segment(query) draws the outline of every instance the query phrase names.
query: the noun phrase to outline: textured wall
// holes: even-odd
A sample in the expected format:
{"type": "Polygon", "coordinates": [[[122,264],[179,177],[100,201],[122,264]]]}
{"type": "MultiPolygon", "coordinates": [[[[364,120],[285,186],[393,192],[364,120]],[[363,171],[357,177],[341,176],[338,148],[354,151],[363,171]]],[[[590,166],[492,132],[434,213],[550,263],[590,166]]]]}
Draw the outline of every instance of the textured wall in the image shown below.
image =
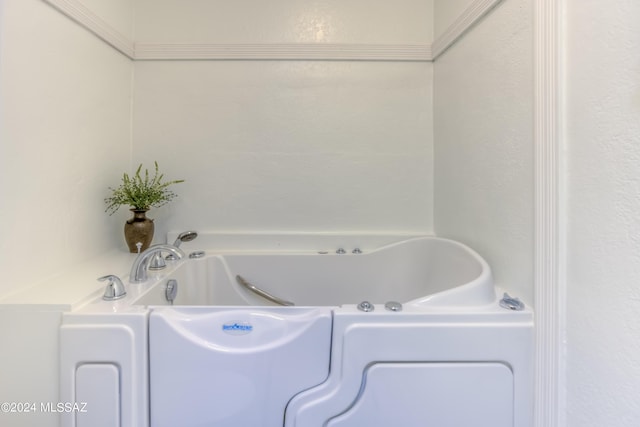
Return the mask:
{"type": "Polygon", "coordinates": [[[432,147],[431,64],[419,63],[315,62],[172,62],[136,63],[134,130],[134,161],[149,164],[156,158],[170,177],[184,178],[188,181],[176,188],[181,197],[170,206],[154,212],[159,232],[192,228],[204,230],[412,231],[426,233],[432,231],[432,147]]]}
{"type": "MultiPolygon", "coordinates": [[[[27,288],[54,275],[77,268],[79,263],[120,245],[121,233],[114,234],[102,202],[107,186],[119,178],[123,165],[128,166],[130,159],[130,88],[132,68],[130,61],[40,0],[4,0],[0,30],[0,189],[0,264],[2,268],[0,296],[27,288]]],[[[34,413],[0,414],[0,425],[14,427],[59,427],[58,414],[39,411],[40,402],[58,402],[58,330],[62,313],[44,309],[15,306],[0,313],[0,402],[34,402],[38,410],[34,413]]]]}
{"type": "Polygon", "coordinates": [[[438,59],[435,65],[435,93],[434,112],[435,134],[435,229],[437,234],[467,243],[485,257],[492,267],[496,284],[532,303],[533,216],[532,69],[532,0],[508,0],[499,6],[438,59]]]}
{"type": "Polygon", "coordinates": [[[568,173],[567,317],[568,427],[636,427],[640,418],[640,248],[640,51],[640,2],[618,0],[607,2],[569,0],[567,4],[567,62],[566,66],[567,106],[566,124],[568,173]]]}
{"type": "Polygon", "coordinates": [[[393,2],[362,0],[276,0],[251,2],[216,0],[164,0],[160,2],[153,0],[135,0],[136,16],[136,40],[142,42],[245,43],[307,43],[318,42],[341,43],[398,43],[419,44],[430,43],[432,36],[432,16],[433,0],[397,0],[393,2]]]}
{"type": "Polygon", "coordinates": [[[2,24],[2,59],[0,71],[2,127],[0,131],[0,192],[2,199],[0,206],[0,256],[3,268],[3,279],[0,283],[0,295],[31,285],[54,274],[71,268],[79,262],[98,255],[115,246],[122,237],[112,235],[109,219],[104,213],[103,199],[108,185],[119,178],[123,165],[129,166],[130,146],[130,87],[132,68],[130,61],[40,0],[5,0],[4,17],[2,24]]]}
{"type": "MultiPolygon", "coordinates": [[[[170,176],[188,179],[178,188],[180,199],[166,208],[153,212],[160,240],[165,232],[193,228],[201,230],[394,231],[432,233],[433,165],[432,63],[410,62],[322,61],[154,61],[135,64],[134,161],[150,164],[157,159],[170,176]]],[[[158,8],[156,2],[140,1],[136,2],[136,39],[149,42],[282,43],[308,42],[355,43],[431,43],[432,1],[403,0],[399,3],[344,2],[338,1],[308,2],[281,0],[267,4],[256,3],[250,14],[244,4],[224,2],[165,1],[158,8]]]]}

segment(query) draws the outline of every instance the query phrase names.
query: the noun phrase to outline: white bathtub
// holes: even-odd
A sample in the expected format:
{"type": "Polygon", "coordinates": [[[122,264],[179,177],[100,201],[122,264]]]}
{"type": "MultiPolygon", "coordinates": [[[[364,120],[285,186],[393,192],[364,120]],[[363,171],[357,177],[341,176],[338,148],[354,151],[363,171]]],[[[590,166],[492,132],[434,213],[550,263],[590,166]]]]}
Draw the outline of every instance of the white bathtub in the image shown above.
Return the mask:
{"type": "Polygon", "coordinates": [[[237,276],[272,294],[301,306],[338,306],[366,301],[381,303],[396,301],[412,307],[435,306],[475,306],[493,303],[496,297],[489,266],[479,255],[466,246],[451,240],[432,237],[419,237],[391,244],[358,254],[319,251],[275,252],[269,251],[222,254],[212,253],[198,260],[181,263],[169,274],[144,291],[143,295],[132,297],[131,304],[154,305],[167,305],[166,284],[170,278],[178,281],[178,291],[174,305],[277,305],[248,291],[237,283],[237,276]]]}
{"type": "Polygon", "coordinates": [[[316,247],[259,248],[207,249],[205,257],[176,262],[144,284],[128,285],[126,298],[111,302],[97,300],[80,311],[66,315],[61,330],[61,399],[93,401],[94,413],[63,415],[63,426],[95,425],[108,419],[121,426],[328,427],[414,425],[525,427],[532,426],[532,311],[515,311],[501,308],[488,264],[471,249],[454,241],[430,237],[418,237],[376,246],[358,245],[362,253],[351,253],[356,245],[344,245],[346,254],[316,247]],[[294,307],[283,307],[243,287],[237,276],[275,297],[295,303],[294,307]],[[167,283],[178,284],[173,306],[167,299],[167,283]],[[398,303],[390,310],[384,305],[391,301],[398,303]],[[363,312],[361,302],[369,303],[363,312]]]}

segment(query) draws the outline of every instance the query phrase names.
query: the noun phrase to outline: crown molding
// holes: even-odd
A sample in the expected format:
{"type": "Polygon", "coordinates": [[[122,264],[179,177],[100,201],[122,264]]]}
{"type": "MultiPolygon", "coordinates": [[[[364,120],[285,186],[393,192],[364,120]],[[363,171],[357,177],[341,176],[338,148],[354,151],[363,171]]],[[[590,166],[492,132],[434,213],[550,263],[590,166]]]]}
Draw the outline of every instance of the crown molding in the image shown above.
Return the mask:
{"type": "Polygon", "coordinates": [[[433,60],[436,60],[442,54],[494,8],[503,0],[474,0],[458,17],[432,44],[433,60]]]}
{"type": "Polygon", "coordinates": [[[452,24],[440,37],[431,44],[378,44],[280,43],[235,44],[183,43],[156,43],[152,42],[136,43],[116,30],[88,8],[79,0],[43,0],[126,56],[133,60],[325,60],[348,61],[411,61],[428,62],[433,61],[461,37],[502,0],[475,0],[452,24]]]}
{"type": "Polygon", "coordinates": [[[94,34],[108,44],[131,59],[134,59],[134,42],[116,30],[88,8],[80,0],[43,0],[83,27],[94,34]]]}
{"type": "Polygon", "coordinates": [[[408,45],[402,44],[392,45],[370,44],[330,44],[326,43],[306,44],[281,44],[277,43],[267,44],[219,44],[155,43],[135,43],[134,56],[136,60],[341,60],[364,61],[432,61],[430,45],[408,45]]]}

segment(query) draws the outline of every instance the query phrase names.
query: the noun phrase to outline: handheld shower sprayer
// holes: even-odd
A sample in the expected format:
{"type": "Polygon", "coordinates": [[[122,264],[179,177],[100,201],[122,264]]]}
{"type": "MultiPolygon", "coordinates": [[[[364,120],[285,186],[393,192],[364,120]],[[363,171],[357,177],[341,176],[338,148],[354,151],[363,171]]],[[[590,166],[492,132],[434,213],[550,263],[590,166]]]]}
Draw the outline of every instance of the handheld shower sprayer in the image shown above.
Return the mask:
{"type": "MultiPolygon", "coordinates": [[[[195,231],[186,231],[179,234],[173,244],[173,246],[177,248],[184,242],[188,242],[194,240],[198,235],[199,234],[195,231]]],[[[174,260],[177,258],[172,254],[168,254],[165,259],[168,260],[174,260]]]]}
{"type": "Polygon", "coordinates": [[[193,240],[198,236],[197,232],[193,231],[186,231],[181,233],[180,233],[176,239],[173,244],[173,246],[178,247],[179,247],[182,242],[188,242],[193,240]]]}

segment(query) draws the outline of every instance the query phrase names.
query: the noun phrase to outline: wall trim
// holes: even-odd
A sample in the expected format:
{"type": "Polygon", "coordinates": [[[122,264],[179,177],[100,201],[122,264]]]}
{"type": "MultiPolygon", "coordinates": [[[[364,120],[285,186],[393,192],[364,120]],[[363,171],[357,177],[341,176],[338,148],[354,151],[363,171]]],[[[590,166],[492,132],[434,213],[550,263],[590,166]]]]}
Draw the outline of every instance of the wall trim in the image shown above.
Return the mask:
{"type": "Polygon", "coordinates": [[[563,0],[534,0],[534,104],[535,221],[534,291],[535,301],[536,344],[535,365],[535,413],[534,422],[536,427],[558,427],[565,424],[565,361],[564,356],[565,312],[565,225],[562,144],[562,76],[561,72],[562,20],[563,0]]]}
{"type": "Polygon", "coordinates": [[[91,32],[111,46],[131,59],[134,59],[134,43],[127,37],[122,34],[89,9],[80,0],[43,0],[91,32]]]}
{"type": "Polygon", "coordinates": [[[444,52],[493,9],[501,0],[475,0],[450,26],[440,37],[431,44],[366,44],[292,43],[234,44],[188,43],[157,43],[151,42],[137,43],[122,34],[89,9],[79,0],[43,0],[132,60],[327,60],[431,62],[444,52]]]}
{"type": "MultiPolygon", "coordinates": [[[[0,26],[1,28],[4,24],[3,23],[3,16],[4,4],[4,0],[0,0],[0,26]]],[[[2,61],[2,35],[3,31],[0,31],[0,65],[2,61]]],[[[0,99],[2,99],[1,96],[0,99]]]]}
{"type": "Polygon", "coordinates": [[[435,60],[458,40],[477,23],[499,4],[503,0],[476,0],[466,8],[458,17],[432,44],[433,60],[435,60]]]}

